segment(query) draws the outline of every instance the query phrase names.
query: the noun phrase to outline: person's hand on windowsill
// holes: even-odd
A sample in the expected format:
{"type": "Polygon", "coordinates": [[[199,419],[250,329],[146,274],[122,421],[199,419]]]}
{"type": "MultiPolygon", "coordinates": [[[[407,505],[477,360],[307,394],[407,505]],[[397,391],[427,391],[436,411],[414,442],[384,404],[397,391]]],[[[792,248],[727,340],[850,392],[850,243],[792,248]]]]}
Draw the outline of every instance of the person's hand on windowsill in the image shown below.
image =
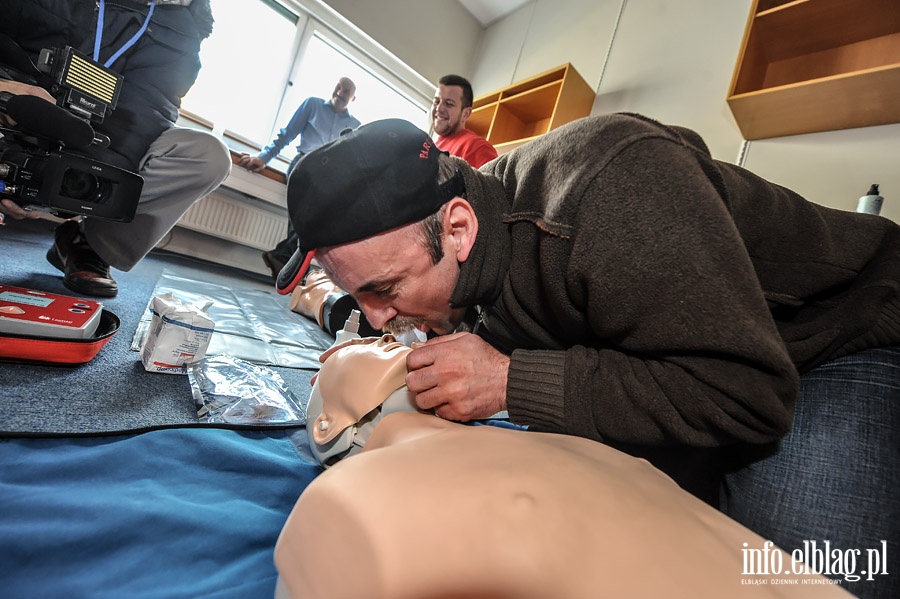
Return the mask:
{"type": "Polygon", "coordinates": [[[258,157],[249,155],[248,153],[241,153],[236,160],[236,164],[253,172],[261,172],[266,167],[266,163],[258,157]]]}

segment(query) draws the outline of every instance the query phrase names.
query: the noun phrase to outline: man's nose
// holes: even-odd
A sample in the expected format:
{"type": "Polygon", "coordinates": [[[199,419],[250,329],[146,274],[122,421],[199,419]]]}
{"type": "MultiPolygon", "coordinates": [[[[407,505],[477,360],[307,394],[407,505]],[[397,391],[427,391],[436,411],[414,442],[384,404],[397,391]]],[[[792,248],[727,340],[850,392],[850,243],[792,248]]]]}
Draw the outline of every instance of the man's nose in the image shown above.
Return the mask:
{"type": "Polygon", "coordinates": [[[377,330],[381,330],[385,324],[398,314],[396,310],[390,306],[378,306],[371,302],[361,301],[360,305],[370,325],[377,330]]]}

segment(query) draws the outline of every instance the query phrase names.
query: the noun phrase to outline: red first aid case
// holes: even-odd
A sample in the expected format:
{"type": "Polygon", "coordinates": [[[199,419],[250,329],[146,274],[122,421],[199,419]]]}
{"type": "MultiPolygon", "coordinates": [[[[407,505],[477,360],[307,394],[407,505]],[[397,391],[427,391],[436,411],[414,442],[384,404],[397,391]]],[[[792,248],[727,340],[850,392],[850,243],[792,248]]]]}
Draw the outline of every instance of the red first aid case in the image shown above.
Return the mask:
{"type": "Polygon", "coordinates": [[[0,284],[0,359],[21,362],[41,362],[74,365],[90,361],[118,330],[120,322],[117,316],[105,309],[96,301],[0,284]]]}

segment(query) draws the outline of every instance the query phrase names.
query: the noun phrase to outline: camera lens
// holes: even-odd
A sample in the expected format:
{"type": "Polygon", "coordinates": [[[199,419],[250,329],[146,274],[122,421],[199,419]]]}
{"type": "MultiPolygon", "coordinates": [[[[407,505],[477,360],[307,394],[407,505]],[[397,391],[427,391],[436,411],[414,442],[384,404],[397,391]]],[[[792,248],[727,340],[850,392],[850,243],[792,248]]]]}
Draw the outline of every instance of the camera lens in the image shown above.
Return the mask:
{"type": "Polygon", "coordinates": [[[76,200],[94,203],[101,203],[109,197],[111,191],[109,181],[101,179],[90,173],[76,170],[70,168],[65,171],[61,182],[60,195],[76,200]]]}

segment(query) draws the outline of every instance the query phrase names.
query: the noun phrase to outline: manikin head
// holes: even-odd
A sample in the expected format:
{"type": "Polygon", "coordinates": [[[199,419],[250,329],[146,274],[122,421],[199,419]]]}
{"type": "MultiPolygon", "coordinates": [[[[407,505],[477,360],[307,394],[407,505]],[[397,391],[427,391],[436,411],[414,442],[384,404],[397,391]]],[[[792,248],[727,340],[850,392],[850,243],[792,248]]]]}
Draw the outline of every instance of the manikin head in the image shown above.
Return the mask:
{"type": "Polygon", "coordinates": [[[399,411],[417,411],[414,394],[405,387],[406,357],[411,349],[395,340],[391,335],[366,340],[367,342],[349,345],[338,350],[325,361],[318,374],[310,396],[307,412],[310,449],[320,463],[327,467],[360,451],[376,425],[387,415],[399,411]]]}
{"type": "Polygon", "coordinates": [[[335,113],[340,113],[345,111],[353,100],[355,100],[356,88],[355,82],[346,77],[341,77],[335,87],[332,94],[330,101],[332,108],[335,113]]]}
{"type": "Polygon", "coordinates": [[[434,97],[431,116],[434,131],[440,136],[449,136],[464,128],[466,122],[472,113],[473,95],[471,84],[463,77],[456,75],[446,75],[439,80],[439,84],[434,97]]]}
{"type": "Polygon", "coordinates": [[[289,212],[299,239],[299,251],[285,268],[297,273],[292,279],[300,281],[313,255],[332,280],[356,299],[373,328],[400,332],[411,328],[443,334],[452,332],[462,320],[465,309],[449,305],[458,279],[460,264],[466,261],[477,237],[478,221],[473,206],[465,198],[464,169],[472,169],[462,160],[441,153],[425,133],[406,121],[391,119],[362,126],[351,133],[304,156],[291,174],[288,193],[289,212]]]}

